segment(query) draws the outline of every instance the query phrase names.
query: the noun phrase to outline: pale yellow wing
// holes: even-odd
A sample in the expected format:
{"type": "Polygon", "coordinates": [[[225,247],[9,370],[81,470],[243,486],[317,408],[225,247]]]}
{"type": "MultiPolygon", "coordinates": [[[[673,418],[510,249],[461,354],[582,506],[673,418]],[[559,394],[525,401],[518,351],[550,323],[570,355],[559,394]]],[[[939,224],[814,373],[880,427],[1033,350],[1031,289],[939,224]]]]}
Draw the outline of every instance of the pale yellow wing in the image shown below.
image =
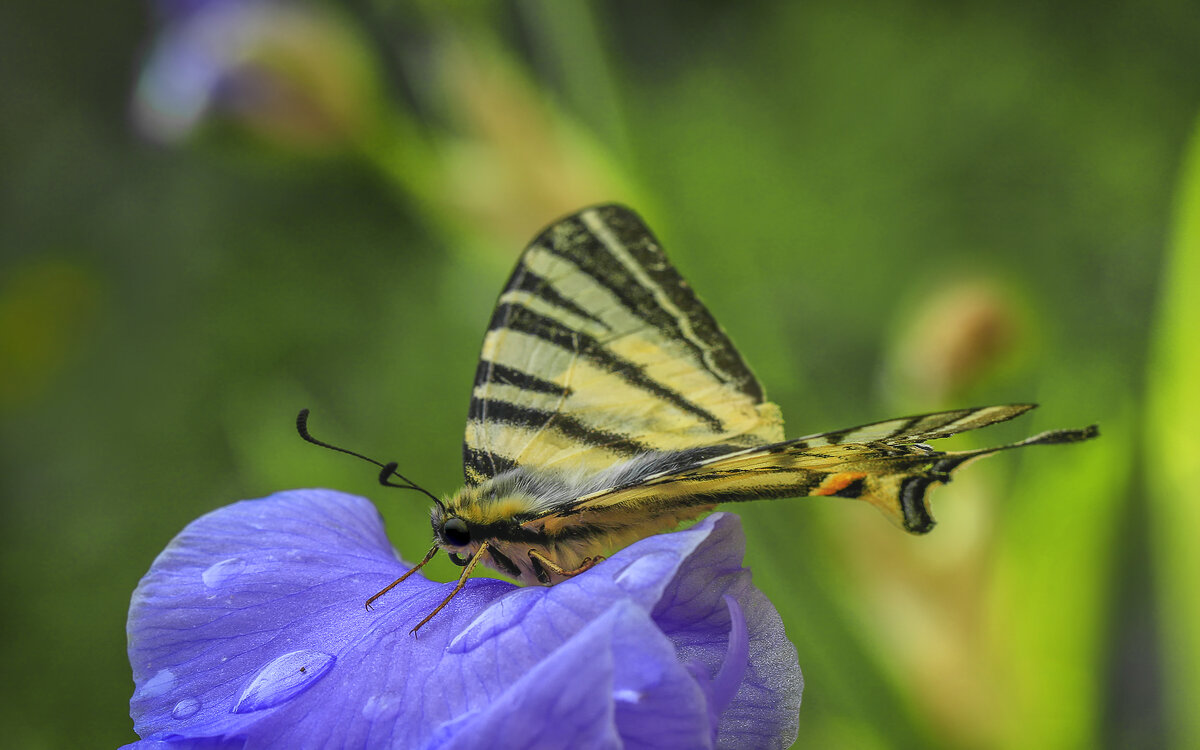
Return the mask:
{"type": "Polygon", "coordinates": [[[733,449],[776,442],[784,437],[778,407],[765,401],[763,390],[723,331],[664,255],[655,238],[635,213],[624,207],[612,205],[586,209],[549,226],[524,251],[497,304],[483,344],[472,395],[464,444],[464,474],[472,486],[518,465],[595,472],[646,452],[671,452],[721,444],[733,449]]]}

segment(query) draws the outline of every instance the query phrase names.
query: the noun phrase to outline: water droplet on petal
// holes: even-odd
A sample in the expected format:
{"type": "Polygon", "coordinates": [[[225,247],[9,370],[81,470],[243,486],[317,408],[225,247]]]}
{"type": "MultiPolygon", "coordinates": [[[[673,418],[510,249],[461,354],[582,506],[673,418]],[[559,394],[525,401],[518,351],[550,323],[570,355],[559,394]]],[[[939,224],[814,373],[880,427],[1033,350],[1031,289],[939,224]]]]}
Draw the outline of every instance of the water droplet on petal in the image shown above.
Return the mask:
{"type": "Polygon", "coordinates": [[[635,704],[639,703],[643,696],[642,692],[630,689],[620,689],[613,692],[613,696],[616,701],[621,702],[635,704]]]}
{"type": "Polygon", "coordinates": [[[246,713],[276,706],[297,696],[313,686],[333,667],[337,657],[330,654],[306,649],[288,653],[275,659],[263,667],[244,690],[233,709],[233,713],[246,713]]]}
{"type": "Polygon", "coordinates": [[[180,720],[189,718],[197,713],[201,709],[201,704],[196,698],[185,698],[177,703],[172,711],[172,717],[180,720]]]}
{"type": "Polygon", "coordinates": [[[162,669],[152,677],[141,685],[136,691],[134,698],[145,699],[159,697],[167,692],[174,684],[175,678],[172,672],[168,669],[162,669]]]}
{"type": "Polygon", "coordinates": [[[245,561],[239,558],[228,558],[212,565],[202,573],[202,579],[205,586],[211,589],[219,588],[226,585],[242,573],[246,566],[245,561]]]}

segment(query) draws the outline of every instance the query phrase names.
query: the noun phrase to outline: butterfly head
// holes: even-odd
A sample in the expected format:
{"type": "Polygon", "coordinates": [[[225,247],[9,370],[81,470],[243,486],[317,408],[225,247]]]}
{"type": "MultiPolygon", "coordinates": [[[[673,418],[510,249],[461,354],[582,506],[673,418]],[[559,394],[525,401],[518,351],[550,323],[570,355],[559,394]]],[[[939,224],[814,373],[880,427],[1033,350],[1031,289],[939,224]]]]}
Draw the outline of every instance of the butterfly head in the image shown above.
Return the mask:
{"type": "Polygon", "coordinates": [[[449,517],[436,532],[439,540],[444,546],[463,547],[469,546],[472,540],[470,527],[463,519],[456,517],[449,517]]]}
{"type": "Polygon", "coordinates": [[[475,525],[457,513],[452,505],[448,508],[439,502],[431,511],[431,524],[438,547],[446,551],[453,562],[460,566],[465,566],[479,545],[481,535],[475,525]]]}
{"type": "Polygon", "coordinates": [[[535,494],[527,487],[504,476],[478,485],[465,487],[431,509],[431,523],[438,546],[447,551],[456,563],[463,564],[454,559],[456,554],[470,558],[484,541],[495,541],[498,535],[506,537],[517,533],[522,522],[535,515],[540,506],[535,494]]]}

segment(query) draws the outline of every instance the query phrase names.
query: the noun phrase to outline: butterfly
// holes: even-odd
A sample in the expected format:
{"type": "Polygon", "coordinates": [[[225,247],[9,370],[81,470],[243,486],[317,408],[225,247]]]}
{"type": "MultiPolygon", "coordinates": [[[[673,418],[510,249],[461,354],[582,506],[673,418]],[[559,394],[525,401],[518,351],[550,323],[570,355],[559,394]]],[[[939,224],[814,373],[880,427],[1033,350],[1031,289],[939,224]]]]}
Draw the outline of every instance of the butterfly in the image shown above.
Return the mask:
{"type": "MultiPolygon", "coordinates": [[[[701,516],[721,503],[785,497],[832,496],[867,501],[905,531],[924,535],[934,526],[927,495],[931,487],[950,481],[953,470],[978,457],[1028,445],[1076,442],[1097,436],[1097,427],[1045,432],[1015,443],[977,450],[942,452],[925,443],[1011,419],[1035,407],[1029,403],[961,409],[901,418],[785,440],[781,415],[720,326],[666,257],[657,240],[635,212],[618,204],[586,208],[547,227],[524,251],[499,298],[485,334],[473,386],[463,447],[465,488],[441,500],[396,472],[396,463],[381,465],[383,483],[421,491],[432,498],[433,547],[419,564],[367,601],[367,606],[445,550],[463,571],[452,593],[411,631],[415,633],[455,597],[480,562],[526,584],[550,585],[588,570],[611,551],[701,516]]],[[[298,418],[299,433],[309,441],[344,452],[307,434],[307,409],[298,418]]]]}

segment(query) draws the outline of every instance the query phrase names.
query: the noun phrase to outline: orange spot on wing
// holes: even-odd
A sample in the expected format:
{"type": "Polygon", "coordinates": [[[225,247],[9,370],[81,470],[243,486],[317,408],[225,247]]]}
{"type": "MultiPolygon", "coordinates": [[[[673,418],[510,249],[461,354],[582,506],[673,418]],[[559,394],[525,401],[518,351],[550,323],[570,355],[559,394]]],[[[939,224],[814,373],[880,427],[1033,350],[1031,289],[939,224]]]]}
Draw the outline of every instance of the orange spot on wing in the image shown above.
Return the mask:
{"type": "Polygon", "coordinates": [[[840,472],[827,477],[816,490],[812,492],[812,495],[819,496],[828,496],[833,495],[842,490],[854,482],[867,476],[866,472],[840,472]]]}

